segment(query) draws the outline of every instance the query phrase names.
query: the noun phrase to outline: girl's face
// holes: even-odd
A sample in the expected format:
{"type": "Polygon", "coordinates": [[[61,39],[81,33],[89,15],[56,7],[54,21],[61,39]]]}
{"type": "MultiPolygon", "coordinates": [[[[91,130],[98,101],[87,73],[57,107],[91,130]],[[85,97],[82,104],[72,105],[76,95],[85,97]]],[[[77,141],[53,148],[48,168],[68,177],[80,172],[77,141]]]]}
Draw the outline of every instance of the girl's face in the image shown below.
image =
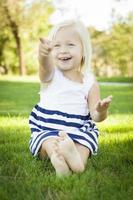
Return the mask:
{"type": "Polygon", "coordinates": [[[64,27],[60,29],[59,30],[56,34],[55,38],[53,41],[53,48],[52,53],[55,64],[59,69],[64,70],[72,70],[72,69],[77,71],[81,65],[83,50],[79,35],[78,34],[75,29],[71,26],[67,26],[69,27],[64,27]]]}

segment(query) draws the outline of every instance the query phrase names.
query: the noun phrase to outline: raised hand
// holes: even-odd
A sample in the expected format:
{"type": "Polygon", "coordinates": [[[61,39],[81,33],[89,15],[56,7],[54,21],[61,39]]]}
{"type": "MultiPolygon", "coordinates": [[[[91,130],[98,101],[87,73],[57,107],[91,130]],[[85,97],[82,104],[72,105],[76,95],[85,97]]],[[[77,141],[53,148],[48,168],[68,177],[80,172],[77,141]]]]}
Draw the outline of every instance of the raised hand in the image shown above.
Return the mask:
{"type": "Polygon", "coordinates": [[[46,82],[50,80],[51,80],[51,79],[53,72],[53,60],[51,54],[52,46],[52,42],[46,39],[42,38],[40,38],[38,57],[39,63],[39,75],[40,79],[42,82],[46,82]]]}
{"type": "Polygon", "coordinates": [[[46,57],[48,57],[52,49],[52,42],[46,39],[42,38],[40,38],[39,50],[39,54],[38,57],[40,62],[43,62],[44,61],[46,57]]]}
{"type": "Polygon", "coordinates": [[[109,96],[103,99],[98,101],[96,105],[96,111],[99,112],[103,112],[107,110],[112,100],[112,95],[109,96]]]}

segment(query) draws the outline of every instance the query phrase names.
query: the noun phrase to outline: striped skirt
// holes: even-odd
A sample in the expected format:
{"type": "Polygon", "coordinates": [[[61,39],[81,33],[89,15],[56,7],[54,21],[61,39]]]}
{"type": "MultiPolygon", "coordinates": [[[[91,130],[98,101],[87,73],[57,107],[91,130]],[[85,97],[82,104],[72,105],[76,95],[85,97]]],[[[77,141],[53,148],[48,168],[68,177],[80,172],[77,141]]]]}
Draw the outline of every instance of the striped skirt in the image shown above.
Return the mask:
{"type": "Polygon", "coordinates": [[[29,123],[31,131],[31,137],[29,142],[30,150],[33,156],[39,155],[38,154],[39,150],[43,142],[49,138],[53,137],[58,136],[59,131],[66,131],[69,136],[73,141],[85,146],[90,150],[91,154],[95,154],[97,153],[98,145],[98,137],[99,133],[97,128],[95,124],[92,120],[89,114],[85,116],[81,115],[74,114],[70,114],[56,110],[50,110],[43,108],[38,104],[33,108],[29,118],[29,123]]]}

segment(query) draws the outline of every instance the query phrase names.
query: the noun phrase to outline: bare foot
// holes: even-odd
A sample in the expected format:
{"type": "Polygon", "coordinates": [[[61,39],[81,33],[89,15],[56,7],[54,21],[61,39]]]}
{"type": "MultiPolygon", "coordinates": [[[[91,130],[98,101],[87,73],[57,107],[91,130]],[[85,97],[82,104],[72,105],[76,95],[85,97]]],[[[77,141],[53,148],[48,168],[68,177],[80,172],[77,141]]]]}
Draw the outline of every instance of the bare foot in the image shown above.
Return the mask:
{"type": "Polygon", "coordinates": [[[78,152],[76,147],[72,139],[68,136],[66,132],[60,131],[59,134],[60,138],[59,147],[60,153],[63,155],[65,159],[72,171],[77,172],[83,172],[84,170],[84,165],[81,159],[79,152],[78,152]]]}
{"type": "Polygon", "coordinates": [[[54,167],[56,171],[57,176],[61,177],[70,175],[71,173],[71,172],[65,160],[61,154],[56,150],[54,151],[53,152],[51,156],[51,162],[54,167]]]}

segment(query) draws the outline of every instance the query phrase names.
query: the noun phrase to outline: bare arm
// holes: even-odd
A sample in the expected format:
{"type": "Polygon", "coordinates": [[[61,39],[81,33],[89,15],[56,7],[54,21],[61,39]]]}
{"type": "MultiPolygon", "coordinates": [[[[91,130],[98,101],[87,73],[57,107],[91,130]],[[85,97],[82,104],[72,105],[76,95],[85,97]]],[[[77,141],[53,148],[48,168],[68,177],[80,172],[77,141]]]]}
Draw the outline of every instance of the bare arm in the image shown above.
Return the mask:
{"type": "Polygon", "coordinates": [[[39,76],[41,81],[43,82],[47,82],[51,80],[53,72],[53,63],[51,54],[52,46],[50,42],[50,41],[41,38],[40,40],[39,49],[39,54],[38,58],[39,62],[39,76]]]}
{"type": "Polygon", "coordinates": [[[95,82],[92,87],[90,91],[88,96],[89,108],[92,119],[97,122],[104,121],[102,120],[106,119],[108,112],[108,108],[110,103],[112,99],[112,96],[109,96],[105,98],[102,101],[100,98],[100,91],[99,86],[97,82],[95,82]]]}

